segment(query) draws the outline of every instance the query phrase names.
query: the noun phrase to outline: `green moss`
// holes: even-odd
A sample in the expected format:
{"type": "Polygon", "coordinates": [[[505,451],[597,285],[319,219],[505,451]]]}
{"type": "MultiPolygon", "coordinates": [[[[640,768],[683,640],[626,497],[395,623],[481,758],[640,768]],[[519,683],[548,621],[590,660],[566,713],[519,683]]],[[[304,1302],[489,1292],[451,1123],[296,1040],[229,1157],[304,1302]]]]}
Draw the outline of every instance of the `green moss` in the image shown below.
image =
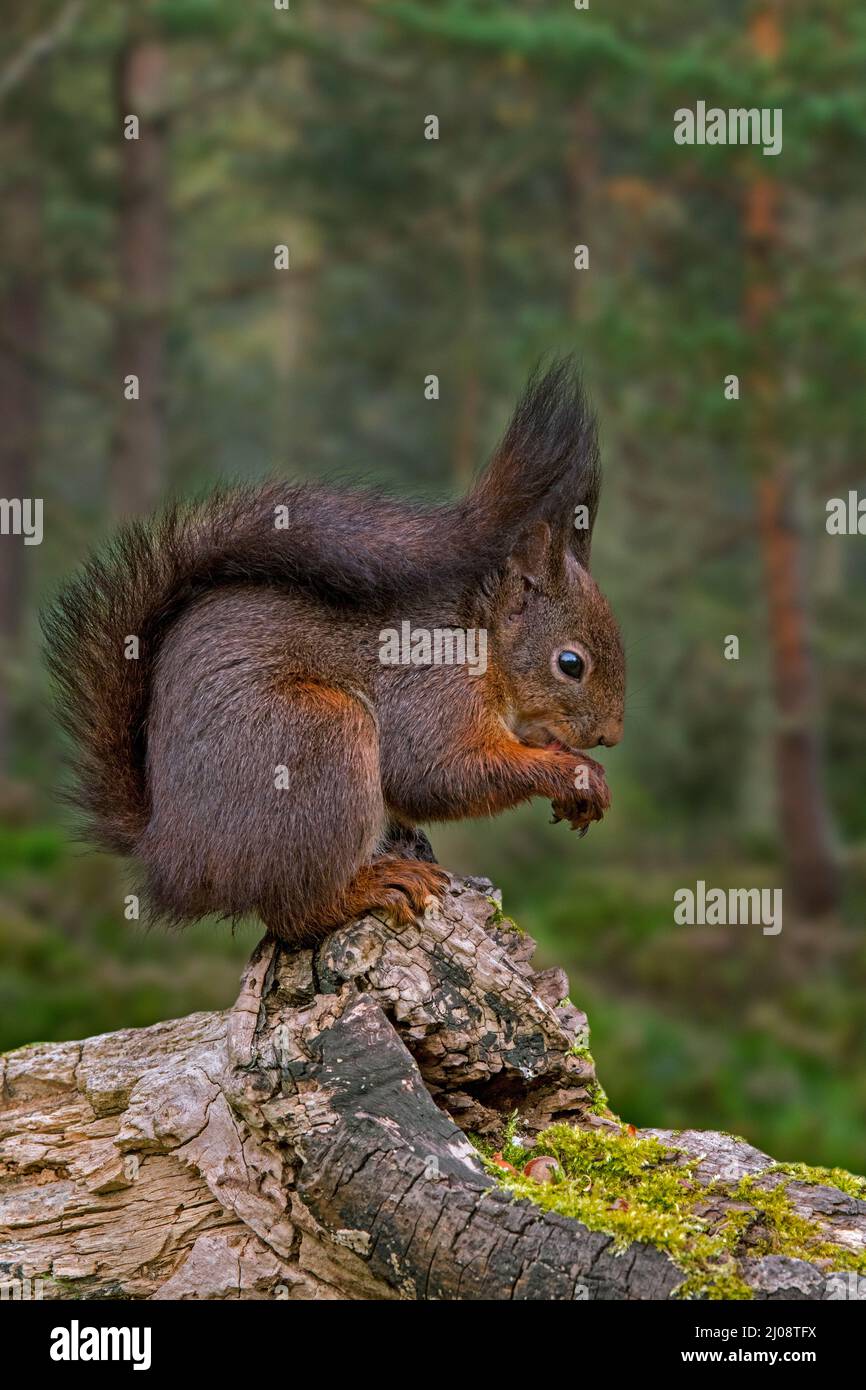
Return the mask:
{"type": "Polygon", "coordinates": [[[705,1222],[692,1211],[698,1189],[693,1176],[696,1159],[681,1165],[675,1161],[683,1156],[654,1138],[641,1139],[624,1132],[578,1130],[560,1123],[541,1134],[533,1154],[548,1153],[557,1158],[563,1170],[562,1179],[542,1185],[521,1174],[510,1174],[491,1164],[491,1170],[510,1192],[611,1235],[618,1251],[639,1240],[666,1251],[683,1270],[688,1293],[709,1295],[710,1285],[716,1284],[718,1297],[732,1297],[738,1274],[723,1239],[707,1231],[705,1222]]]}
{"type": "Polygon", "coordinates": [[[588,1085],[588,1108],[590,1112],[598,1116],[613,1117],[613,1113],[610,1108],[607,1095],[599,1081],[595,1080],[588,1085]]]}
{"type": "Polygon", "coordinates": [[[813,1262],[828,1262],[834,1270],[853,1270],[866,1273],[866,1252],[856,1253],[828,1239],[826,1231],[814,1222],[796,1212],[783,1182],[771,1188],[760,1187],[754,1177],[744,1177],[733,1192],[736,1199],[747,1202],[752,1210],[760,1214],[760,1226],[752,1237],[751,1250],[752,1254],[778,1254],[813,1262]]]}
{"type": "Polygon", "coordinates": [[[518,1132],[519,1126],[519,1115],[515,1109],[508,1117],[505,1123],[501,1139],[493,1139],[470,1132],[467,1136],[482,1158],[486,1167],[492,1171],[501,1171],[493,1161],[494,1154],[500,1155],[504,1161],[520,1169],[526,1164],[533,1150],[530,1141],[523,1143],[518,1132]]]}
{"type": "Polygon", "coordinates": [[[678,1299],[699,1299],[713,1301],[751,1301],[755,1293],[739,1272],[739,1265],[732,1255],[723,1239],[717,1241],[712,1238],[707,1238],[690,1251],[685,1260],[677,1261],[687,1276],[674,1292],[678,1299]]]}
{"type": "Polygon", "coordinates": [[[804,1163],[777,1163],[771,1171],[805,1183],[835,1187],[850,1196],[862,1200],[866,1200],[866,1178],[852,1174],[841,1168],[829,1168],[812,1166],[804,1163]]]}
{"type": "Polygon", "coordinates": [[[520,936],[525,936],[526,932],[511,918],[505,915],[497,901],[492,897],[488,895],[488,900],[491,904],[494,910],[487,924],[488,927],[501,928],[512,931],[520,936]]]}
{"type": "Polygon", "coordinates": [[[733,1300],[750,1299],[753,1293],[744,1279],[740,1261],[744,1255],[783,1254],[842,1270],[866,1270],[866,1258],[833,1243],[819,1225],[796,1213],[782,1182],[770,1189],[748,1176],[735,1185],[718,1181],[706,1186],[696,1180],[698,1160],[654,1138],[640,1138],[623,1131],[582,1130],[558,1123],[541,1134],[531,1154],[514,1143],[516,1119],[513,1115],[501,1155],[520,1170],[530,1157],[549,1153],[559,1161],[562,1176],[544,1184],[501,1169],[481,1147],[485,1161],[502,1186],[514,1194],[611,1236],[617,1252],[638,1241],[665,1251],[684,1274],[677,1297],[733,1300]],[[709,1199],[723,1199],[724,1215],[713,1224],[701,1214],[709,1199]]]}
{"type": "Polygon", "coordinates": [[[501,1153],[503,1159],[519,1170],[526,1164],[533,1150],[531,1144],[524,1144],[519,1134],[519,1113],[515,1110],[509,1116],[506,1122],[501,1144],[495,1146],[489,1143],[477,1144],[484,1157],[489,1161],[494,1151],[501,1153]]]}

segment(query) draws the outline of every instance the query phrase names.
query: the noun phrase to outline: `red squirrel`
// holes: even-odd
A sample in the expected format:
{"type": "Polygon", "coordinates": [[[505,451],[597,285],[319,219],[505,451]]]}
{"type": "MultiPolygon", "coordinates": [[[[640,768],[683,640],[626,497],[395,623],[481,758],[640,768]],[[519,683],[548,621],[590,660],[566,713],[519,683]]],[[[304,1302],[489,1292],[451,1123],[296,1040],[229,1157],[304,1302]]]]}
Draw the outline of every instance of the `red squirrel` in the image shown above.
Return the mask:
{"type": "Polygon", "coordinates": [[[623,721],[624,657],[617,622],[588,569],[600,478],[595,424],[573,365],[567,358],[533,374],[495,454],[473,489],[457,504],[425,507],[371,493],[284,482],[214,494],[201,503],[173,507],[151,522],[132,522],[64,588],[45,618],[47,650],[64,722],[76,745],[74,802],[86,813],[93,840],[138,861],[150,912],[179,923],[208,915],[258,914],[270,933],[297,944],[367,912],[383,912],[399,923],[412,919],[447,883],[417,825],[495,814],[535,796],[551,800],[555,816],[583,832],[610,804],[604,770],[583,750],[619,742],[623,721]],[[383,635],[409,621],[413,631],[470,630],[487,635],[486,670],[456,663],[398,664],[383,659],[383,635]]]}

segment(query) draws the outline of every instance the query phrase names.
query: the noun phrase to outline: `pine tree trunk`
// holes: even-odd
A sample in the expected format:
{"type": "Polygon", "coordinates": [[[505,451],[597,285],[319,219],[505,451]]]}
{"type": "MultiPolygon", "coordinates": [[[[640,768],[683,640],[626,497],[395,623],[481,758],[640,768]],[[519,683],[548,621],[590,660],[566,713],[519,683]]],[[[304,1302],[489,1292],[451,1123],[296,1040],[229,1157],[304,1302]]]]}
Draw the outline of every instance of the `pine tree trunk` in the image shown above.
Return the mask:
{"type": "Polygon", "coordinates": [[[799,913],[809,918],[832,910],[838,899],[838,874],[834,858],[818,730],[812,652],[808,637],[802,574],[802,538],[794,516],[793,481],[780,464],[759,480],[760,531],[765,567],[776,717],[775,746],[777,789],[780,823],[788,877],[799,913]]]}
{"type": "MultiPolygon", "coordinates": [[[[777,253],[780,185],[756,171],[751,173],[746,189],[744,226],[747,254],[746,323],[756,340],[757,371],[752,383],[755,446],[761,473],[758,484],[759,532],[762,547],[776,723],[775,736],[776,796],[786,874],[797,912],[804,917],[820,916],[837,905],[839,884],[824,783],[813,654],[807,622],[804,541],[797,519],[794,476],[778,441],[779,367],[767,343],[767,332],[778,297],[777,253]]],[[[770,3],[756,12],[749,30],[753,51],[770,64],[776,61],[783,42],[778,7],[770,3]]]]}

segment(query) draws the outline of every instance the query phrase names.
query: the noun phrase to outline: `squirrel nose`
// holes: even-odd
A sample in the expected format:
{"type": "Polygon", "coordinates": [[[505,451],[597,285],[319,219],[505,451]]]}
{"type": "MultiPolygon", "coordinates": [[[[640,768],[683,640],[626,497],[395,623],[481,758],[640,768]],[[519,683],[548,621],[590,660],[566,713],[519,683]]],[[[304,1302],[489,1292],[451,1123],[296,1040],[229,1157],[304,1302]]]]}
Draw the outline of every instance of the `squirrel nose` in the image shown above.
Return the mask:
{"type": "Polygon", "coordinates": [[[598,739],[598,743],[603,746],[612,747],[619,743],[622,737],[623,729],[623,725],[621,720],[611,723],[604,727],[598,739]]]}

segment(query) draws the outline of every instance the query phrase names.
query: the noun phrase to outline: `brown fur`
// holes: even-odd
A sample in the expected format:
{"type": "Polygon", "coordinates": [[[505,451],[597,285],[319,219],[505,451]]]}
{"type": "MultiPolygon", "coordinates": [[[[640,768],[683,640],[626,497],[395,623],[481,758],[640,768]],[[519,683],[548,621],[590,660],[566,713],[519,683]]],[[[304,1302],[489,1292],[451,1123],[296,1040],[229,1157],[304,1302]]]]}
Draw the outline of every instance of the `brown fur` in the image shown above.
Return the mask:
{"type": "Polygon", "coordinates": [[[272,484],[256,492],[221,495],[190,511],[173,510],[151,527],[128,527],[106,557],[95,559],[63,594],[47,620],[49,659],[61,689],[63,715],[78,744],[78,799],[99,842],[133,855],[143,867],[152,910],[180,922],[211,913],[258,913],[275,933],[297,941],[367,910],[381,909],[404,921],[445,884],[440,870],[407,856],[416,823],[496,813],[536,795],[551,799],[556,814],[582,829],[603,814],[609,799],[602,768],[578,750],[620,738],[625,667],[616,621],[589,573],[589,532],[574,532],[573,506],[597,507],[598,472],[592,420],[568,363],[533,379],[489,468],[463,503],[427,511],[368,495],[272,484]],[[465,666],[387,666],[379,660],[379,633],[406,620],[415,628],[486,628],[489,670],[474,677],[465,666]],[[578,682],[558,671],[554,655],[564,645],[586,656],[586,677],[578,682]],[[124,660],[123,642],[129,634],[140,637],[140,660],[124,660]],[[274,506],[289,505],[292,526],[274,531],[274,506]],[[589,787],[574,786],[579,765],[588,768],[589,787]],[[290,788],[276,785],[279,767],[288,768],[290,788]]]}

